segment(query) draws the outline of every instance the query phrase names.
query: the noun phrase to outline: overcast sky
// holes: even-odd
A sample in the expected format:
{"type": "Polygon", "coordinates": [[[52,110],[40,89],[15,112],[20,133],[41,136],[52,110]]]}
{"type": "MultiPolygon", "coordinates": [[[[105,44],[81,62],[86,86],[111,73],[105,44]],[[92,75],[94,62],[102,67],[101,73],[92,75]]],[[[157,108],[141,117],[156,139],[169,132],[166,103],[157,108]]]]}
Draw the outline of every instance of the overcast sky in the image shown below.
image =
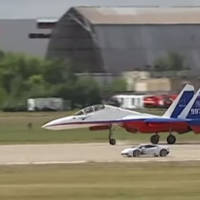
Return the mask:
{"type": "Polygon", "coordinates": [[[96,5],[103,6],[200,6],[200,0],[0,0],[0,19],[4,19],[17,18],[15,19],[24,18],[42,18],[46,17],[57,18],[61,17],[70,7],[75,6],[98,6],[96,5]]]}

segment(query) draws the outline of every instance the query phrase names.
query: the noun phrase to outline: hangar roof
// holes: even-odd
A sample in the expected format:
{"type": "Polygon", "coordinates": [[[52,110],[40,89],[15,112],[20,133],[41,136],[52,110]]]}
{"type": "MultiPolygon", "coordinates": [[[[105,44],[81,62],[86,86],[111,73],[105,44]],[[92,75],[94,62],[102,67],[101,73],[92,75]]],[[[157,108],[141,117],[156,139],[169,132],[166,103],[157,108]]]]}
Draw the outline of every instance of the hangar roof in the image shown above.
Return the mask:
{"type": "Polygon", "coordinates": [[[124,7],[75,7],[74,9],[88,20],[90,23],[95,24],[200,24],[200,7],[174,7],[168,8],[170,7],[163,8],[159,7],[155,8],[144,8],[124,7]]]}
{"type": "Polygon", "coordinates": [[[60,18],[70,7],[81,6],[118,6],[153,6],[191,6],[200,6],[200,1],[198,0],[142,0],[58,0],[56,1],[50,0],[0,0],[0,19],[29,19],[46,18],[50,17],[55,18],[60,18]]]}

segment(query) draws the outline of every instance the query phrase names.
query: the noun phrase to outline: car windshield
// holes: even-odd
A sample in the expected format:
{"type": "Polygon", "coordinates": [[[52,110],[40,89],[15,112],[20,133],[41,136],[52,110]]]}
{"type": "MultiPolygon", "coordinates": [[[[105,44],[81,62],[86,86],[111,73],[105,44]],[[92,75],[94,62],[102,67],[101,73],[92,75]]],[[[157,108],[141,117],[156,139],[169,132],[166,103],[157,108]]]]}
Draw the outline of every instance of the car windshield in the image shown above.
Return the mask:
{"type": "Polygon", "coordinates": [[[106,107],[103,105],[93,105],[95,106],[90,106],[83,109],[74,114],[75,115],[81,115],[90,113],[104,109],[106,107]]]}
{"type": "Polygon", "coordinates": [[[146,146],[142,145],[138,147],[140,149],[146,146]]]}
{"type": "Polygon", "coordinates": [[[139,145],[141,146],[132,146],[132,148],[139,148],[140,149],[144,147],[144,145],[139,145]]]}

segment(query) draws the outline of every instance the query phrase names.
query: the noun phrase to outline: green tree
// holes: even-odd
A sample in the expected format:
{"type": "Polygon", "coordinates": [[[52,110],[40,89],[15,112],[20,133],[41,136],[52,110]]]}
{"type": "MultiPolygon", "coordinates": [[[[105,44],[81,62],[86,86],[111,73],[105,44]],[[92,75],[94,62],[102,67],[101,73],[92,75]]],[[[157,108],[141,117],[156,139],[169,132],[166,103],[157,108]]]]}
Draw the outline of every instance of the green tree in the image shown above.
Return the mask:
{"type": "Polygon", "coordinates": [[[75,74],[73,72],[72,67],[70,63],[71,62],[64,62],[60,60],[55,60],[51,61],[46,61],[45,65],[43,67],[44,73],[43,71],[44,78],[46,81],[52,84],[56,84],[63,83],[66,81],[73,80],[77,79],[76,78],[75,74]]]}
{"type": "Polygon", "coordinates": [[[10,101],[14,106],[14,101],[24,101],[25,103],[25,99],[27,96],[29,92],[30,95],[31,88],[30,83],[28,84],[30,77],[38,75],[44,76],[42,74],[42,67],[41,67],[45,61],[36,58],[28,57],[24,55],[20,54],[6,53],[4,53],[0,60],[0,88],[2,88],[6,97],[4,100],[8,104],[10,101]]]}
{"type": "Polygon", "coordinates": [[[92,79],[88,78],[89,79],[78,79],[70,84],[63,84],[57,85],[56,89],[55,90],[55,96],[63,97],[64,99],[69,100],[71,101],[72,107],[82,107],[87,106],[92,104],[96,104],[101,102],[100,90],[98,85],[96,81],[92,79]]]}
{"type": "Polygon", "coordinates": [[[66,62],[59,60],[51,60],[41,59],[20,54],[8,53],[0,51],[0,102],[0,106],[4,104],[7,109],[19,106],[21,108],[25,105],[26,99],[32,97],[60,97],[70,101],[74,107],[81,107],[99,103],[101,102],[101,98],[107,96],[111,96],[112,94],[126,90],[126,82],[121,79],[116,79],[111,83],[103,86],[99,86],[95,80],[91,78],[80,78],[76,76],[74,67],[70,61],[66,62]]]}

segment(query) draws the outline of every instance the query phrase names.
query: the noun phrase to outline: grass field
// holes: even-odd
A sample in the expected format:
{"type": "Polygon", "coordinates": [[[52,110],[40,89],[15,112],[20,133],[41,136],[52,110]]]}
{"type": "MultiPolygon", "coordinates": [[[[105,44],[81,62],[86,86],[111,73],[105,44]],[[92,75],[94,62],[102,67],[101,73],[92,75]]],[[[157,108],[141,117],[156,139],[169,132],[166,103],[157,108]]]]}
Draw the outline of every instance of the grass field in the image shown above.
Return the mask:
{"type": "Polygon", "coordinates": [[[174,163],[103,163],[99,164],[93,163],[74,165],[58,165],[28,166],[0,166],[0,199],[7,200],[13,199],[26,200],[31,200],[35,199],[40,200],[95,200],[99,199],[108,200],[112,199],[119,200],[130,200],[134,199],[141,200],[167,200],[171,199],[176,200],[200,200],[200,192],[199,188],[200,182],[200,162],[181,163],[176,162],[174,163]]]}
{"type": "MultiPolygon", "coordinates": [[[[108,131],[97,131],[93,132],[86,129],[82,129],[63,131],[50,131],[42,129],[41,126],[48,121],[61,117],[71,114],[70,112],[39,112],[31,113],[27,112],[21,113],[8,113],[0,112],[0,144],[9,144],[40,143],[69,143],[74,142],[72,143],[78,142],[82,143],[87,142],[107,142],[108,135],[108,131]],[[32,129],[28,128],[28,123],[32,123],[32,129]]],[[[114,135],[117,140],[129,140],[137,142],[149,142],[150,135],[144,134],[131,134],[120,128],[115,128],[114,135]]],[[[196,135],[191,132],[183,135],[177,136],[177,141],[179,142],[196,141],[200,141],[200,135],[196,135]]],[[[167,134],[161,134],[161,140],[165,141],[167,134]]],[[[153,113],[161,114],[162,111],[158,110],[157,111],[153,110],[153,113]]],[[[152,110],[149,111],[152,112],[152,110]]]]}
{"type": "MultiPolygon", "coordinates": [[[[200,182],[200,162],[171,162],[137,163],[133,163],[94,163],[59,165],[42,165],[0,166],[0,199],[5,200],[15,199],[16,200],[72,200],[113,200],[130,200],[134,199],[141,200],[166,200],[170,199],[181,200],[200,200],[200,192],[199,188],[200,182]]],[[[46,143],[50,143],[103,142],[107,141],[107,131],[92,132],[86,129],[63,131],[55,132],[41,129],[41,126],[48,121],[56,118],[66,116],[65,112],[17,113],[6,113],[0,112],[0,144],[46,143]],[[28,123],[32,123],[32,128],[28,128],[28,123]]],[[[130,134],[120,128],[115,129],[115,137],[119,140],[130,140],[134,142],[149,142],[150,135],[140,134],[130,134]]],[[[178,142],[200,141],[200,135],[189,134],[181,135],[177,137],[178,142]]],[[[162,133],[162,140],[168,135],[162,133]]]]}

